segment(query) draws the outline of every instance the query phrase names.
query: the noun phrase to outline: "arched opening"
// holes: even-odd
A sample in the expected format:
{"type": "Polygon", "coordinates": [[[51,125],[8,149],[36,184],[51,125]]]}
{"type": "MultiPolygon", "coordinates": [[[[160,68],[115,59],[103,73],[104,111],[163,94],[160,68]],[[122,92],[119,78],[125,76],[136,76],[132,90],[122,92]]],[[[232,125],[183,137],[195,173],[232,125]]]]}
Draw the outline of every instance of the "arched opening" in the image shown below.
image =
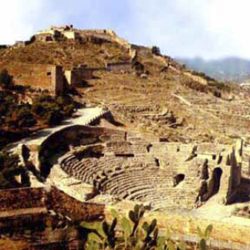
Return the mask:
{"type": "Polygon", "coordinates": [[[223,173],[221,168],[215,168],[213,171],[212,177],[209,183],[208,187],[208,191],[204,196],[203,194],[202,200],[205,201],[206,201],[213,196],[219,192],[221,179],[222,173],[223,173]]]}
{"type": "Polygon", "coordinates": [[[174,187],[178,186],[185,178],[185,175],[183,174],[179,174],[175,176],[174,179],[174,187]]]}

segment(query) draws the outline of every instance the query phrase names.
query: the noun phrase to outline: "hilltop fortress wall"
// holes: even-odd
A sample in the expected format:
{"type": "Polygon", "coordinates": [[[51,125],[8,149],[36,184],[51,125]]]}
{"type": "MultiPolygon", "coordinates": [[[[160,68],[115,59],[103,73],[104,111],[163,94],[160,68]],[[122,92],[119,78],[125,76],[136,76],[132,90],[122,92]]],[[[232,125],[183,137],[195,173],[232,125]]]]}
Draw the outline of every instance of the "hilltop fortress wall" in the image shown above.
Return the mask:
{"type": "Polygon", "coordinates": [[[96,43],[107,42],[114,42],[118,44],[129,52],[131,58],[131,62],[136,56],[136,51],[131,45],[131,44],[124,39],[119,37],[113,30],[106,29],[100,30],[96,29],[90,30],[82,30],[74,29],[72,25],[66,25],[68,26],[56,27],[58,26],[53,26],[48,30],[40,31],[36,33],[35,38],[38,40],[46,42],[55,41],[59,40],[63,38],[70,40],[91,41],[98,42],[96,43]]]}
{"type": "MultiPolygon", "coordinates": [[[[132,72],[137,63],[138,47],[131,44],[124,39],[120,38],[114,31],[107,29],[100,30],[96,29],[90,30],[80,30],[76,29],[71,25],[67,25],[65,26],[51,26],[51,28],[47,30],[39,31],[33,36],[29,43],[36,40],[44,42],[55,42],[63,40],[71,40],[83,42],[91,42],[101,44],[101,43],[110,42],[116,43],[128,52],[130,56],[130,60],[127,62],[120,62],[114,65],[110,64],[110,69],[115,71],[132,72]]],[[[208,85],[209,81],[214,79],[209,79],[186,69],[177,63],[171,58],[163,56],[155,51],[153,46],[152,52],[155,59],[157,59],[162,66],[173,71],[178,74],[182,73],[191,80],[199,83],[203,85],[208,85]]],[[[19,77],[23,74],[18,75],[17,83],[26,81],[25,85],[40,85],[38,86],[47,85],[48,90],[56,91],[61,91],[62,87],[61,80],[62,79],[59,66],[50,66],[52,67],[56,67],[56,84],[54,80],[49,87],[48,80],[44,75],[44,69],[38,70],[40,74],[38,78],[43,82],[41,83],[32,77],[32,73],[29,75],[25,73],[25,77],[19,77]]],[[[82,67],[79,67],[65,72],[66,85],[76,86],[82,83],[84,79],[90,79],[95,69],[90,69],[82,67]]],[[[15,73],[19,74],[21,72],[17,69],[15,73]]]]}
{"type": "Polygon", "coordinates": [[[69,70],[63,70],[63,67],[57,65],[41,64],[33,64],[18,62],[0,65],[0,69],[7,69],[9,74],[13,77],[14,85],[30,86],[35,89],[40,90],[47,90],[54,94],[60,94],[64,92],[65,88],[72,86],[73,87],[81,86],[85,80],[93,78],[93,72],[99,69],[93,68],[89,68],[85,65],[80,65],[69,70]]]}
{"type": "Polygon", "coordinates": [[[55,65],[32,64],[19,62],[15,62],[14,64],[0,65],[0,69],[6,68],[8,70],[9,74],[13,76],[15,84],[19,85],[28,86],[42,90],[47,90],[53,93],[58,94],[62,93],[67,86],[77,87],[82,85],[86,79],[92,79],[94,70],[101,70],[122,71],[129,72],[133,71],[133,63],[135,62],[137,55],[137,51],[125,40],[117,36],[115,32],[111,30],[79,30],[75,29],[71,26],[61,26],[63,27],[52,26],[51,29],[37,32],[30,42],[36,40],[44,42],[54,42],[59,41],[62,39],[86,41],[99,42],[97,43],[108,42],[114,42],[118,44],[128,52],[130,56],[130,62],[110,63],[104,68],[89,68],[85,65],[79,65],[69,70],[64,70],[61,66],[55,65]]]}

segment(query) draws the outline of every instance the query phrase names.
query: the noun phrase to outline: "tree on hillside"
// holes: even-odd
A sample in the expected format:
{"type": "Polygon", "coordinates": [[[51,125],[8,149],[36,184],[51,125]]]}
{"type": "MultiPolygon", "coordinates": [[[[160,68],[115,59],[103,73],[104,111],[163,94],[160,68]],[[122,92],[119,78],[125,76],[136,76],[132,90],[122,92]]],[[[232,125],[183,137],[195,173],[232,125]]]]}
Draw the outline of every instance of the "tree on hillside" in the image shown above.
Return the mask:
{"type": "Polygon", "coordinates": [[[14,179],[14,176],[20,174],[23,170],[21,166],[19,164],[19,156],[17,155],[12,155],[5,151],[1,151],[3,152],[0,152],[0,189],[3,188],[15,187],[16,185],[16,183],[14,179]]]}
{"type": "Polygon", "coordinates": [[[22,128],[23,127],[31,127],[35,125],[36,123],[36,121],[33,114],[32,113],[30,108],[26,107],[22,107],[18,110],[17,115],[17,123],[18,127],[22,128]]]}
{"type": "Polygon", "coordinates": [[[4,88],[10,88],[13,84],[13,76],[9,75],[8,71],[5,69],[3,69],[0,73],[0,86],[2,86],[4,88]]]}
{"type": "Polygon", "coordinates": [[[32,111],[36,117],[37,116],[44,124],[51,125],[56,125],[60,124],[63,119],[67,117],[70,117],[74,112],[76,105],[71,97],[67,96],[60,96],[56,98],[56,99],[48,95],[42,95],[33,100],[32,111]]]}

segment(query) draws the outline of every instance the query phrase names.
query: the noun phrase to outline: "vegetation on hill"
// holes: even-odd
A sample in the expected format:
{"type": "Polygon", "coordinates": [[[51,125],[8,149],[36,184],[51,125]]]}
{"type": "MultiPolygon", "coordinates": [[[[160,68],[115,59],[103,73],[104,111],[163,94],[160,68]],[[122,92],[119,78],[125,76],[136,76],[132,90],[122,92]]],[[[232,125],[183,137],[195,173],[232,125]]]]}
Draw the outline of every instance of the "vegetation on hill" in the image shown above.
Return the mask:
{"type": "Polygon", "coordinates": [[[32,104],[28,103],[18,103],[18,96],[9,90],[4,90],[0,92],[0,188],[6,188],[18,186],[14,179],[14,176],[21,173],[24,170],[18,166],[18,157],[15,155],[11,155],[3,150],[5,146],[22,138],[30,135],[34,131],[46,127],[60,124],[62,120],[72,115],[77,105],[69,95],[59,96],[55,98],[46,94],[42,94],[34,99],[32,104]]]}
{"type": "MultiPolygon", "coordinates": [[[[203,110],[211,103],[221,102],[223,94],[227,95],[231,89],[227,84],[215,81],[204,74],[194,72],[187,75],[183,66],[167,56],[161,56],[158,47],[149,48],[141,46],[133,45],[137,56],[133,60],[136,70],[129,73],[125,69],[120,71],[95,71],[95,78],[87,81],[86,88],[78,89],[84,96],[84,101],[104,105],[109,108],[122,123],[136,127],[143,131],[147,131],[161,137],[165,137],[172,141],[183,141],[196,140],[195,136],[200,137],[202,141],[210,141],[217,132],[218,122],[216,117],[203,110]],[[205,105],[201,110],[198,106],[203,101],[205,105]],[[133,111],[138,105],[142,111],[133,111]],[[170,119],[170,113],[175,119],[170,119]],[[167,114],[161,115],[167,110],[167,114]],[[212,121],[207,124],[207,120],[212,121]]],[[[65,70],[80,64],[85,64],[91,67],[104,67],[107,63],[116,62],[127,62],[131,60],[128,49],[123,47],[115,42],[106,42],[100,43],[63,40],[58,42],[46,42],[34,41],[25,47],[12,47],[0,50],[0,68],[16,62],[62,65],[65,70]]],[[[72,108],[67,105],[62,110],[58,101],[43,100],[43,102],[35,101],[32,106],[24,104],[13,112],[12,117],[4,118],[7,128],[32,128],[36,126],[57,125],[67,113],[71,113],[72,108]],[[18,116],[20,122],[15,121],[18,116]]]]}
{"type": "MultiPolygon", "coordinates": [[[[56,235],[64,241],[63,249],[72,249],[72,245],[69,244],[77,240],[78,244],[78,249],[93,250],[195,250],[206,250],[210,249],[209,244],[211,233],[213,229],[212,225],[208,225],[204,231],[197,227],[198,243],[190,242],[185,243],[179,240],[174,240],[168,227],[161,230],[160,229],[155,218],[149,223],[145,217],[145,207],[141,205],[136,205],[133,210],[129,211],[128,216],[123,216],[113,209],[111,211],[113,218],[111,222],[107,221],[83,222],[67,220],[63,217],[60,217],[60,221],[53,220],[53,222],[48,223],[47,228],[50,228],[52,232],[57,229],[56,235]]],[[[0,250],[13,249],[29,249],[33,246],[31,242],[26,241],[26,239],[18,240],[13,240],[4,236],[0,241],[0,250]]]]}
{"type": "Polygon", "coordinates": [[[5,151],[1,152],[0,153],[0,189],[5,188],[9,188],[18,187],[19,184],[15,181],[14,177],[17,175],[19,175],[24,171],[22,167],[19,164],[19,156],[17,155],[12,155],[5,151]]]}
{"type": "Polygon", "coordinates": [[[0,73],[0,86],[2,86],[2,88],[10,88],[13,84],[13,77],[10,75],[9,74],[7,70],[5,69],[3,69],[0,73]]]}
{"type": "Polygon", "coordinates": [[[39,96],[34,98],[32,104],[28,103],[18,103],[18,97],[10,91],[5,90],[0,92],[0,150],[9,143],[19,139],[23,136],[27,135],[34,130],[34,128],[38,129],[44,127],[57,125],[61,123],[63,119],[71,116],[74,112],[77,105],[69,95],[59,96],[55,98],[51,96],[46,94],[42,94],[39,96]]]}
{"type": "Polygon", "coordinates": [[[136,205],[133,210],[129,210],[128,216],[121,216],[116,210],[112,209],[111,212],[113,219],[111,223],[105,220],[100,222],[97,221],[92,223],[82,222],[79,224],[75,223],[76,227],[80,233],[81,239],[85,242],[84,249],[89,250],[101,249],[120,250],[188,250],[194,249],[207,250],[208,246],[207,241],[209,240],[212,230],[212,225],[208,225],[204,233],[198,226],[197,233],[199,237],[199,241],[197,245],[194,244],[190,245],[183,242],[177,242],[171,238],[171,234],[169,229],[165,230],[160,233],[160,229],[157,224],[156,218],[149,223],[144,216],[146,210],[144,206],[140,205],[136,205]]]}
{"type": "Polygon", "coordinates": [[[4,239],[0,239],[0,250],[17,250],[28,249],[28,243],[24,241],[18,240],[19,241],[14,241],[8,238],[2,238],[4,239]]]}
{"type": "Polygon", "coordinates": [[[86,64],[91,67],[104,67],[107,62],[118,62],[125,61],[129,60],[128,52],[115,43],[110,43],[96,44],[89,42],[84,43],[65,41],[61,41],[63,42],[54,43],[34,42],[26,47],[20,48],[13,48],[5,50],[0,51],[0,60],[2,65],[6,65],[13,62],[19,62],[39,64],[48,64],[61,65],[65,68],[71,68],[72,66],[76,66],[80,64],[86,64]]]}

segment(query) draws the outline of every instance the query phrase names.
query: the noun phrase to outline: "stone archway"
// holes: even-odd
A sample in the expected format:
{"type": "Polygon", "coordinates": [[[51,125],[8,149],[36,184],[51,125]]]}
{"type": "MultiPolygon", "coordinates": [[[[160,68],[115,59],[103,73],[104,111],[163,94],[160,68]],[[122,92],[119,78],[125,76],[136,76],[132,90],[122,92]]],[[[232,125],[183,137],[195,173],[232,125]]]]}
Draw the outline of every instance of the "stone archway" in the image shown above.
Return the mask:
{"type": "Polygon", "coordinates": [[[175,176],[174,179],[174,187],[178,186],[183,180],[184,182],[185,176],[184,174],[179,174],[175,176]]]}

